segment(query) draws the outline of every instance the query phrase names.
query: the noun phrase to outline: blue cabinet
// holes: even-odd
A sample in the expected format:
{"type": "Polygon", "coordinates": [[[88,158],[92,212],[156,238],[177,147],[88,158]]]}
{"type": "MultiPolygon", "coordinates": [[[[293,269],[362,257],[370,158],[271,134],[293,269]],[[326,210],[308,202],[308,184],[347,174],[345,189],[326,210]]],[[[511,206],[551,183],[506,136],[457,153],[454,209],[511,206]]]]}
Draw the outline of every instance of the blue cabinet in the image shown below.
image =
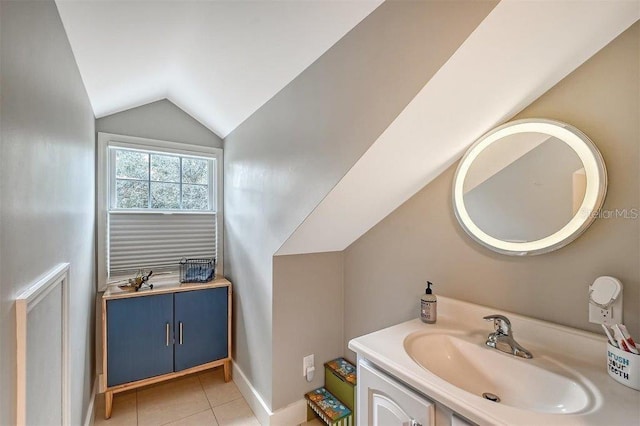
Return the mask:
{"type": "Polygon", "coordinates": [[[227,294],[226,288],[213,288],[211,289],[174,293],[174,328],[177,334],[175,349],[174,367],[175,371],[179,371],[220,359],[228,357],[228,330],[227,323],[228,317],[227,294]]]}
{"type": "Polygon", "coordinates": [[[135,297],[117,300],[111,300],[107,302],[107,356],[108,386],[112,386],[172,372],[174,368],[174,350],[171,332],[173,321],[173,312],[174,296],[170,294],[142,297],[135,297]]]}
{"type": "Polygon", "coordinates": [[[105,375],[105,417],[110,418],[114,393],[218,366],[224,366],[225,381],[231,380],[231,360],[229,351],[231,346],[230,326],[231,310],[231,284],[222,277],[209,284],[188,288],[179,285],[159,291],[153,290],[143,293],[118,293],[116,289],[108,290],[103,297],[103,368],[105,375]]]}

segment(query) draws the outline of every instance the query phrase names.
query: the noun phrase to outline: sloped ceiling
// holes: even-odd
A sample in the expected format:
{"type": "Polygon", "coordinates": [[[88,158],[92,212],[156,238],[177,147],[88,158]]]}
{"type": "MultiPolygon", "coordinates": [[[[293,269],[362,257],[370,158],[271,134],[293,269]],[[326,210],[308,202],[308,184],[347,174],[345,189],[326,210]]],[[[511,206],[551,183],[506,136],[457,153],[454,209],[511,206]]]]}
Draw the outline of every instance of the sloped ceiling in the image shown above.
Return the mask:
{"type": "Polygon", "coordinates": [[[202,123],[219,136],[224,137],[285,86],[379,5],[383,0],[237,1],[172,1],[56,0],[59,11],[95,114],[98,118],[164,98],[168,99],[202,123]]]}
{"type": "MultiPolygon", "coordinates": [[[[280,248],[277,254],[292,254],[343,250],[462,156],[465,149],[485,132],[518,113],[639,19],[640,3],[636,0],[590,1],[538,1],[502,0],[429,82],[280,248]]],[[[379,0],[241,1],[175,1],[55,0],[97,118],[157,100],[167,98],[221,137],[225,137],[383,2],[379,0]]]]}
{"type": "Polygon", "coordinates": [[[461,157],[466,148],[485,132],[510,118],[548,90],[640,18],[640,1],[532,1],[502,0],[359,160],[305,220],[276,253],[280,255],[343,250],[461,157]]]}

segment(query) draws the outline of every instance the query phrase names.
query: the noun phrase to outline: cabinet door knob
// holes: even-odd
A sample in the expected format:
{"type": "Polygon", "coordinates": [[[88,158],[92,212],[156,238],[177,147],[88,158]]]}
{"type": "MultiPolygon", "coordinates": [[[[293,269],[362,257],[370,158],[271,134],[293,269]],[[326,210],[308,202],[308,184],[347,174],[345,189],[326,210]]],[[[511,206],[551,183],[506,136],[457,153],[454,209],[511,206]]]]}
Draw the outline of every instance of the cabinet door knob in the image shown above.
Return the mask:
{"type": "Polygon", "coordinates": [[[183,343],[183,324],[180,320],[179,325],[179,344],[182,345],[183,343]]]}
{"type": "Polygon", "coordinates": [[[169,346],[170,334],[170,325],[167,321],[166,326],[166,344],[167,348],[169,346]]]}

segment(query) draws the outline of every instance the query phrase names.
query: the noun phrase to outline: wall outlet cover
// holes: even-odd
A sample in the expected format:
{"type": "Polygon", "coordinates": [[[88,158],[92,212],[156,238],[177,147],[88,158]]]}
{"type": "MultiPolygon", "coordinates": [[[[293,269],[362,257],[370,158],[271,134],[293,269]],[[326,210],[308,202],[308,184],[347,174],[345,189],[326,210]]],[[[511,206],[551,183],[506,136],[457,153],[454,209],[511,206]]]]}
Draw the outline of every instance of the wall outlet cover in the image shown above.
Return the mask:
{"type": "Polygon", "coordinates": [[[623,322],[622,313],[622,297],[620,296],[617,301],[608,308],[609,309],[604,309],[591,303],[589,305],[589,322],[597,324],[604,324],[609,325],[618,324],[623,322]]]}
{"type": "Polygon", "coordinates": [[[305,356],[303,359],[303,376],[305,376],[306,378],[308,368],[314,367],[314,354],[310,354],[312,355],[305,356]]]}
{"type": "Polygon", "coordinates": [[[589,322],[599,324],[611,325],[623,322],[623,300],[622,283],[615,278],[607,276],[603,276],[596,279],[594,283],[589,288],[589,322]]]}

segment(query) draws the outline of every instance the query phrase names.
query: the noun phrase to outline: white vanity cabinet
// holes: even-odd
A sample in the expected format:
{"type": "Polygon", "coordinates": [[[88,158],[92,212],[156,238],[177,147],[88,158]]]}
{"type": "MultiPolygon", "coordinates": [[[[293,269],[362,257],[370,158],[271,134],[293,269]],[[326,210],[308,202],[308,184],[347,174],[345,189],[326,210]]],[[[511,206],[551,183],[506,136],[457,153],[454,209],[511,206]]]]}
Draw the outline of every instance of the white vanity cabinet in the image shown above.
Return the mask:
{"type": "Polygon", "coordinates": [[[459,416],[454,412],[441,404],[432,401],[374,365],[366,359],[358,357],[358,388],[357,403],[358,409],[357,426],[474,426],[474,424],[459,416]]]}
{"type": "Polygon", "coordinates": [[[468,422],[468,421],[454,414],[452,414],[451,419],[451,426],[473,426],[473,424],[468,422]]]}
{"type": "Polygon", "coordinates": [[[434,426],[435,407],[433,403],[385,374],[366,361],[361,359],[358,363],[358,417],[357,422],[358,426],[434,426]]]}

